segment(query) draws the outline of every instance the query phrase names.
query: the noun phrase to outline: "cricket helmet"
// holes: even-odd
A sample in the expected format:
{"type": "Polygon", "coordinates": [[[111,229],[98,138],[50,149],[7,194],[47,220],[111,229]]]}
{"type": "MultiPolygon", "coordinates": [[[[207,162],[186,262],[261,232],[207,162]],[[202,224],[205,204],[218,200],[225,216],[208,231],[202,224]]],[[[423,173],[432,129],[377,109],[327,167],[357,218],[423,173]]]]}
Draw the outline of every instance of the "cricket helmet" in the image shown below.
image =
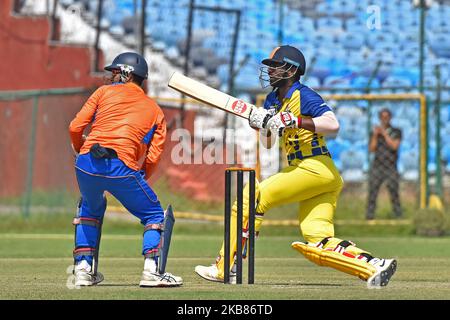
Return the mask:
{"type": "Polygon", "coordinates": [[[111,65],[105,67],[104,69],[108,71],[119,70],[123,72],[128,72],[136,75],[145,79],[149,78],[148,77],[148,65],[144,57],[139,54],[132,52],[125,52],[118,55],[113,61],[111,65]]]}
{"type": "Polygon", "coordinates": [[[292,46],[288,45],[284,45],[276,48],[271,53],[269,58],[262,60],[262,64],[269,66],[289,64],[294,66],[298,68],[300,75],[304,75],[306,68],[306,63],[305,58],[302,52],[298,49],[292,46]]]}

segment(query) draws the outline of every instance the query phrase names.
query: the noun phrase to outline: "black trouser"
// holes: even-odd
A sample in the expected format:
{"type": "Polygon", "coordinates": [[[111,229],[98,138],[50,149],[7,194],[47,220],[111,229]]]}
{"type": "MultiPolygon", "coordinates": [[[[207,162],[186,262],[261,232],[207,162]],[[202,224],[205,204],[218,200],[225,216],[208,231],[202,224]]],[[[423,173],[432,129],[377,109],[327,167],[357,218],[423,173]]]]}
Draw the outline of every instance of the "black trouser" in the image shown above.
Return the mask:
{"type": "Polygon", "coordinates": [[[379,191],[381,186],[384,181],[386,181],[388,190],[390,195],[392,208],[394,212],[395,217],[402,217],[402,212],[400,203],[399,192],[399,183],[400,177],[398,172],[395,166],[383,166],[374,164],[370,170],[369,179],[369,190],[367,207],[366,218],[373,219],[376,207],[376,203],[379,191]]]}

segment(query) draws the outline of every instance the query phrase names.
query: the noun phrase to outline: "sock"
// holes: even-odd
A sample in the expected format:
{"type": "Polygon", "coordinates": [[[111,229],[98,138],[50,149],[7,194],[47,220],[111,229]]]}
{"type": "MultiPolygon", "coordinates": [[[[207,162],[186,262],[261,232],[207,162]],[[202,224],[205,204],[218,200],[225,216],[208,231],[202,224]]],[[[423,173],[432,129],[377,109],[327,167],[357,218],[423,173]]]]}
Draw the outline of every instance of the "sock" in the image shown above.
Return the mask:
{"type": "Polygon", "coordinates": [[[153,257],[151,258],[145,258],[144,265],[144,270],[149,271],[153,273],[155,273],[157,270],[157,257],[153,257]]]}
{"type": "Polygon", "coordinates": [[[82,260],[76,264],[75,269],[78,270],[84,269],[85,270],[88,272],[92,271],[91,270],[91,266],[86,260],[82,260]]]}

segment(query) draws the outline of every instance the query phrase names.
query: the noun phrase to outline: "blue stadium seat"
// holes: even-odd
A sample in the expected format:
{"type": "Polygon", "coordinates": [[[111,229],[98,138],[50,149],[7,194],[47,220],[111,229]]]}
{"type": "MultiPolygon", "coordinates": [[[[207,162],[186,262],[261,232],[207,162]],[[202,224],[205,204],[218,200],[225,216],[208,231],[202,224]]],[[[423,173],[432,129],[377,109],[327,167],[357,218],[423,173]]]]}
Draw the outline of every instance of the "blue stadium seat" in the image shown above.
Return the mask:
{"type": "MultiPolygon", "coordinates": [[[[360,76],[356,76],[352,81],[352,86],[356,88],[366,88],[369,82],[369,78],[368,77],[360,76]]],[[[371,84],[371,88],[379,88],[380,86],[379,80],[377,79],[373,79],[371,84]]]]}
{"type": "Polygon", "coordinates": [[[393,76],[393,75],[388,77],[383,81],[382,86],[385,87],[405,87],[412,86],[412,82],[409,78],[401,76],[393,76]]]}
{"type": "Polygon", "coordinates": [[[308,86],[312,88],[317,88],[321,86],[320,81],[320,79],[316,77],[312,76],[308,76],[307,75],[306,80],[301,80],[301,82],[308,86]]]}
{"type": "MultiPolygon", "coordinates": [[[[330,45],[329,44],[333,43],[334,37],[332,33],[320,30],[316,32],[314,37],[313,38],[313,45],[317,48],[323,46],[327,47],[330,45]]],[[[322,53],[325,54],[329,54],[328,50],[322,53]]]]}
{"type": "Polygon", "coordinates": [[[342,175],[345,181],[362,181],[364,178],[364,174],[363,170],[366,156],[366,154],[362,152],[351,150],[346,151],[341,153],[340,158],[342,165],[342,175]]]}
{"type": "Polygon", "coordinates": [[[332,1],[331,3],[332,11],[333,14],[343,14],[350,13],[350,14],[355,12],[357,5],[357,1],[347,0],[340,0],[336,1],[332,1]]]}
{"type": "Polygon", "coordinates": [[[314,23],[312,19],[300,19],[302,20],[298,21],[298,27],[297,31],[301,31],[299,30],[306,32],[314,32],[315,28],[314,23]]]}
{"type": "Polygon", "coordinates": [[[450,58],[450,44],[448,40],[448,34],[439,34],[431,37],[429,45],[432,51],[439,57],[441,57],[450,58]]]}
{"type": "Polygon", "coordinates": [[[343,29],[343,23],[342,19],[338,18],[330,17],[325,17],[317,19],[317,30],[327,30],[338,31],[342,29],[343,29]]]}
{"type": "Polygon", "coordinates": [[[445,144],[443,147],[442,153],[441,153],[443,157],[448,164],[450,164],[450,146],[449,144],[445,144]]]}
{"type": "MultiPolygon", "coordinates": [[[[304,12],[292,10],[285,1],[284,42],[301,48],[307,59],[314,85],[322,84],[327,85],[335,83],[337,88],[348,84],[348,76],[353,72],[358,75],[350,84],[357,90],[363,87],[374,65],[373,61],[381,59],[385,62],[377,77],[385,86],[416,86],[418,79],[418,32],[419,10],[413,8],[409,0],[324,0],[315,7],[321,18],[312,18],[304,12]],[[366,10],[370,4],[379,5],[383,21],[381,30],[369,30],[366,25],[368,14],[366,10]],[[344,21],[338,15],[344,13],[355,13],[354,17],[345,21],[345,33],[342,29],[344,21]],[[366,42],[373,51],[365,56],[366,42]],[[311,65],[314,57],[319,57],[312,68],[311,65]]],[[[278,29],[278,2],[262,0],[197,0],[197,4],[241,9],[243,13],[239,41],[238,55],[241,59],[248,53],[252,55],[251,64],[258,64],[277,45],[278,29]]],[[[165,1],[149,0],[147,9],[149,30],[154,41],[164,41],[168,56],[175,55],[171,48],[186,36],[187,17],[189,0],[169,0],[165,1]]],[[[437,63],[447,62],[447,67],[443,69],[443,80],[449,77],[450,44],[447,38],[450,31],[450,6],[435,4],[427,13],[427,65],[433,66],[437,63]]],[[[226,58],[230,52],[234,18],[228,15],[204,11],[196,11],[194,19],[194,33],[198,37],[199,30],[214,30],[218,33],[212,37],[220,41],[206,40],[202,44],[207,48],[211,48],[218,55],[226,58]]],[[[124,18],[133,14],[135,0],[108,0],[105,10],[105,16],[111,25],[111,32],[118,35],[122,34],[124,18]]],[[[426,79],[432,78],[433,70],[428,68],[424,71],[426,79]]],[[[445,91],[443,97],[450,99],[450,93],[445,91]]],[[[66,6],[71,0],[62,1],[66,6]]],[[[380,84],[375,82],[375,88],[380,84]]]]}
{"type": "Polygon", "coordinates": [[[329,76],[325,78],[324,83],[324,87],[341,88],[350,88],[351,86],[351,81],[349,77],[333,76],[329,76]]]}
{"type": "Polygon", "coordinates": [[[316,6],[316,11],[319,13],[328,15],[329,14],[331,13],[333,9],[333,5],[332,4],[325,1],[320,3],[316,6]]]}
{"type": "Polygon", "coordinates": [[[345,28],[347,31],[348,32],[353,32],[356,30],[364,30],[366,27],[365,23],[365,19],[353,18],[351,18],[346,21],[345,28]]]}
{"type": "Polygon", "coordinates": [[[403,169],[403,172],[402,177],[407,180],[417,181],[419,177],[419,167],[418,163],[419,155],[417,150],[410,150],[404,152],[400,154],[399,161],[402,165],[403,169]]]}
{"type": "Polygon", "coordinates": [[[341,139],[339,138],[335,138],[337,139],[327,139],[327,146],[334,160],[335,159],[340,159],[340,157],[342,152],[348,150],[351,146],[349,142],[341,139]]]}
{"type": "Polygon", "coordinates": [[[345,34],[345,35],[342,39],[341,38],[343,47],[347,49],[352,49],[357,50],[361,48],[364,44],[365,42],[364,35],[360,33],[352,33],[350,32],[345,34]]]}

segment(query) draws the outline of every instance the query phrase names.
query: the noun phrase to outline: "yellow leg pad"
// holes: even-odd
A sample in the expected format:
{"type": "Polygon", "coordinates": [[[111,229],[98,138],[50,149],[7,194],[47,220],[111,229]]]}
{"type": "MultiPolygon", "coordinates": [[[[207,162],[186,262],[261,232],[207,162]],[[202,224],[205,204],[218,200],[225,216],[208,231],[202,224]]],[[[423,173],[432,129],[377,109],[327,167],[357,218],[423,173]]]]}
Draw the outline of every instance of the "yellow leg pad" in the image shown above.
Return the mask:
{"type": "Polygon", "coordinates": [[[293,242],[291,246],[303,255],[309,260],[317,264],[317,265],[330,267],[346,273],[352,275],[356,276],[363,280],[366,280],[376,272],[376,268],[364,261],[362,261],[356,258],[349,257],[337,252],[326,250],[300,242],[293,242]]]}

